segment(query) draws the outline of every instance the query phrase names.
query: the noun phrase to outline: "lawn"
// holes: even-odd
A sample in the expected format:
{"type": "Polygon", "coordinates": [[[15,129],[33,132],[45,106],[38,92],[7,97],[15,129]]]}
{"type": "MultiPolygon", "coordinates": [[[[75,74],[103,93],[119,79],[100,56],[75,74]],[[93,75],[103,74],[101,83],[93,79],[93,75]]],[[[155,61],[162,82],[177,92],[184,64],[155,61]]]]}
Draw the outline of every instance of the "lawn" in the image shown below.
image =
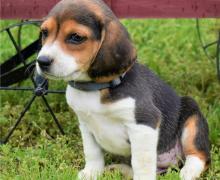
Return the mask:
{"type": "MultiPolygon", "coordinates": [[[[138,58],[140,62],[148,66],[177,91],[182,96],[188,95],[195,98],[208,121],[210,132],[210,138],[212,145],[212,162],[211,166],[207,172],[203,174],[202,179],[216,180],[220,179],[220,84],[217,79],[214,61],[210,61],[205,55],[201,47],[196,31],[194,19],[180,19],[158,20],[153,19],[149,20],[122,20],[122,22],[128,29],[135,44],[138,51],[138,58]]],[[[82,151],[82,143],[78,127],[78,123],[74,113],[67,105],[64,95],[56,95],[51,94],[46,97],[62,125],[67,135],[61,136],[51,117],[43,105],[41,98],[37,98],[31,109],[25,116],[22,122],[16,130],[10,140],[6,145],[0,145],[0,180],[16,179],[19,180],[55,179],[59,180],[76,179],[77,171],[84,166],[84,161],[82,151]]],[[[18,116],[24,107],[25,103],[29,100],[32,94],[31,92],[12,92],[0,91],[0,137],[2,138],[18,116]]],[[[5,33],[0,33],[0,62],[8,58],[15,52],[5,33]]],[[[22,43],[24,46],[38,37],[38,28],[34,27],[25,27],[22,31],[22,43]]],[[[208,20],[203,20],[203,36],[205,40],[212,40],[216,36],[212,26],[217,20],[210,19],[208,20]]],[[[169,170],[167,174],[158,177],[159,180],[178,180],[179,169],[177,167],[175,171],[169,170]]],[[[115,179],[124,179],[120,173],[116,172],[106,172],[100,179],[106,180],[115,179]]],[[[65,82],[57,81],[50,81],[50,88],[61,89],[65,89],[65,82]]],[[[17,21],[5,21],[1,20],[0,23],[1,28],[5,27],[17,21]]],[[[106,154],[106,159],[109,164],[112,159],[111,155],[106,154]]],[[[20,85],[27,86],[31,84],[28,80],[19,84],[20,85]]],[[[211,49],[209,53],[214,54],[214,49],[211,49]]],[[[16,29],[12,33],[17,34],[16,29]]]]}

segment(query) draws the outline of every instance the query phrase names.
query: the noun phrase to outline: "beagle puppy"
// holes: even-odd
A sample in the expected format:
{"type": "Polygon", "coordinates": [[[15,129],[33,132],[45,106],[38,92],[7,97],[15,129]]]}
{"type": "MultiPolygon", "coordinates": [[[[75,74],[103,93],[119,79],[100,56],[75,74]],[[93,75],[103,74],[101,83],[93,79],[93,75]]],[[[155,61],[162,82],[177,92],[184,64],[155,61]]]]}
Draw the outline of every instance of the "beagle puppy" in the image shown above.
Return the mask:
{"type": "Polygon", "coordinates": [[[129,158],[134,180],[155,180],[157,172],[163,172],[170,166],[178,166],[184,161],[183,167],[180,172],[181,180],[195,180],[207,168],[210,162],[210,143],[208,137],[208,125],[197,104],[192,98],[179,96],[164,82],[146,67],[138,63],[135,49],[127,31],[109,8],[100,0],[62,0],[52,9],[41,25],[42,47],[39,53],[36,65],[37,72],[47,78],[64,80],[68,82],[66,93],[67,102],[77,115],[83,141],[83,146],[86,163],[84,169],[79,172],[78,179],[95,179],[103,172],[105,165],[103,151],[129,158]]]}

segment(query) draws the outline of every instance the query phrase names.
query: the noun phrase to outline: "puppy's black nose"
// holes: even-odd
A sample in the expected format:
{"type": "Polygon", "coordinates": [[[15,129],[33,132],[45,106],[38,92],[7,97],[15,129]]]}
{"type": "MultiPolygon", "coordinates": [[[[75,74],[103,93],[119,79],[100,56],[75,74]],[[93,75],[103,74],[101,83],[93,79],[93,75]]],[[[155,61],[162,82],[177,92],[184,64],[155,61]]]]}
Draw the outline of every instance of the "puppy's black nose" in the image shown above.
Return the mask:
{"type": "Polygon", "coordinates": [[[49,67],[53,61],[53,59],[47,56],[39,56],[37,60],[37,61],[39,65],[42,69],[45,69],[49,67]]]}

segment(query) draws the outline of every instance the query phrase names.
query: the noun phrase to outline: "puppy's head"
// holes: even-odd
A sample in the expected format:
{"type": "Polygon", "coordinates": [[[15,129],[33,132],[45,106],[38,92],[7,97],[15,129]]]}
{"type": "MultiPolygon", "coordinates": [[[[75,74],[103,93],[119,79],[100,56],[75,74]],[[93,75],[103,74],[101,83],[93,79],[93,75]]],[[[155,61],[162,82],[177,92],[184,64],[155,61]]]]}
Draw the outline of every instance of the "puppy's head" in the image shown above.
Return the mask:
{"type": "Polygon", "coordinates": [[[58,79],[82,81],[90,81],[90,80],[102,82],[110,81],[129,69],[132,65],[136,58],[136,52],[131,42],[127,31],[114,15],[110,9],[100,0],[63,0],[53,8],[45,19],[41,26],[42,48],[39,53],[36,66],[39,73],[50,78],[58,79]]]}

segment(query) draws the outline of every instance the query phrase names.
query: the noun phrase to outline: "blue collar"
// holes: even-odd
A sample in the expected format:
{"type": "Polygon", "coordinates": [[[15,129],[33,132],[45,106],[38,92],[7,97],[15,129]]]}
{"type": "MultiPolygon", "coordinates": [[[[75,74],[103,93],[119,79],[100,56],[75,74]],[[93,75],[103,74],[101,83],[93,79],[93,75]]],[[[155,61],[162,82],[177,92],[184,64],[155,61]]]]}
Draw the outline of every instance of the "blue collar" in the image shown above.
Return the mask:
{"type": "Polygon", "coordinates": [[[68,83],[71,87],[84,91],[95,91],[104,89],[109,88],[115,88],[115,87],[120,85],[121,84],[123,79],[125,75],[125,73],[123,74],[117,78],[113,80],[110,82],[103,83],[91,82],[85,82],[69,81],[68,83]]]}

